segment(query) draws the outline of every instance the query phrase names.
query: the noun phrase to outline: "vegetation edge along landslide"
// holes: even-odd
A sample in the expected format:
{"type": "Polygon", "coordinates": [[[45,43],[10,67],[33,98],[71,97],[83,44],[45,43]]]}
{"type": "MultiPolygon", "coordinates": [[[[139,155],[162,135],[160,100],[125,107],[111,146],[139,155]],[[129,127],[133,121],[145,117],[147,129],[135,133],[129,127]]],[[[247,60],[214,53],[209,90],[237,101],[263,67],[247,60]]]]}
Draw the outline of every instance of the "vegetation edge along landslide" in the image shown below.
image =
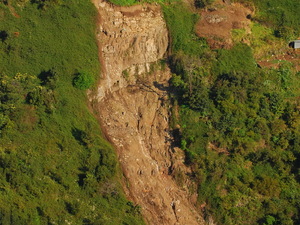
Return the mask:
{"type": "Polygon", "coordinates": [[[138,207],[125,199],[119,180],[119,170],[116,157],[113,149],[103,138],[98,123],[88,110],[85,89],[91,86],[94,80],[98,79],[99,67],[97,48],[95,37],[95,30],[96,10],[90,1],[77,1],[73,0],[65,1],[17,1],[0,1],[0,138],[0,224],[143,224],[138,207]]]}
{"type": "MultiPolygon", "coordinates": [[[[186,163],[193,168],[192,178],[198,185],[198,203],[207,219],[212,217],[219,224],[299,224],[299,148],[298,144],[299,136],[299,73],[291,62],[283,61],[278,68],[259,68],[253,55],[253,48],[252,43],[241,43],[241,39],[234,43],[233,48],[211,50],[205,44],[205,40],[195,37],[192,24],[197,16],[187,10],[183,13],[177,4],[165,6],[165,17],[169,27],[173,45],[173,51],[169,61],[174,73],[171,83],[174,89],[172,94],[174,105],[172,125],[180,143],[180,147],[186,151],[186,163]],[[199,50],[187,47],[197,45],[203,47],[199,50]],[[190,15],[181,20],[183,15],[190,15]]],[[[293,1],[285,1],[279,6],[272,1],[260,1],[260,5],[255,1],[239,1],[246,5],[253,4],[256,8],[256,17],[251,18],[251,22],[273,32],[268,37],[272,36],[275,42],[288,44],[289,38],[296,38],[300,23],[291,19],[294,11],[288,7],[294,7],[293,1]],[[281,22],[269,20],[278,14],[278,8],[283,12],[291,14],[281,22]],[[278,30],[288,30],[290,34],[278,35],[278,30]],[[273,5],[277,8],[265,8],[265,5],[273,5]]],[[[220,6],[204,4],[211,10],[220,6]]],[[[264,45],[268,45],[268,39],[260,40],[264,45]]]]}

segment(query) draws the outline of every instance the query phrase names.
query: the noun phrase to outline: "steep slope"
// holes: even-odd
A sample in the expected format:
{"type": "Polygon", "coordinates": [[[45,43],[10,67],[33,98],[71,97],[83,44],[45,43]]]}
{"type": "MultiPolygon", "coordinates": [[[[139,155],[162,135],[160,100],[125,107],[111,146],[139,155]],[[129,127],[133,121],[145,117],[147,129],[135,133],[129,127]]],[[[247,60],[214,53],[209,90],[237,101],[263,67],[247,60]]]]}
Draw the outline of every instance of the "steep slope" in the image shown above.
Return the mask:
{"type": "Polygon", "coordinates": [[[159,7],[150,5],[140,5],[129,7],[116,7],[104,1],[95,1],[94,2],[99,11],[100,19],[98,34],[99,44],[101,45],[100,54],[102,61],[103,75],[105,79],[102,79],[97,92],[97,100],[101,100],[107,92],[117,90],[135,82],[134,76],[129,80],[125,73],[121,76],[123,71],[126,70],[138,75],[150,70],[150,63],[162,58],[167,48],[168,42],[168,36],[166,26],[162,17],[159,7]]]}
{"type": "Polygon", "coordinates": [[[167,94],[170,71],[166,69],[154,69],[154,67],[162,67],[158,63],[154,63],[163,57],[167,49],[168,43],[168,36],[165,22],[158,6],[148,5],[128,7],[115,7],[103,1],[94,1],[99,11],[100,19],[98,38],[99,38],[99,47],[103,68],[103,76],[96,94],[90,93],[90,99],[93,103],[108,139],[115,145],[125,178],[124,184],[128,197],[141,207],[141,212],[149,224],[204,224],[202,219],[189,199],[193,198],[183,188],[178,186],[171,176],[172,171],[185,173],[189,170],[184,166],[182,153],[180,149],[172,147],[172,138],[169,132],[169,127],[168,123],[169,117],[168,107],[169,103],[167,94]]]}

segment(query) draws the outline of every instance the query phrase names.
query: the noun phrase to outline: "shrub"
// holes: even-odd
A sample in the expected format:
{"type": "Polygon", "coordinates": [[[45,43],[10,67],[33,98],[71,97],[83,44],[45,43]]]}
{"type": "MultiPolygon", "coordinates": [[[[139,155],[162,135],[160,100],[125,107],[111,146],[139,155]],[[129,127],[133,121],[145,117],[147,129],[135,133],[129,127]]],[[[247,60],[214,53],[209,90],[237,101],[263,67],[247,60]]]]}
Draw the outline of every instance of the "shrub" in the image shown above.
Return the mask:
{"type": "Polygon", "coordinates": [[[38,5],[38,8],[43,9],[45,9],[49,7],[58,5],[62,4],[62,1],[60,0],[33,0],[30,2],[35,3],[38,5]]]}
{"type": "Polygon", "coordinates": [[[91,87],[91,86],[94,82],[93,76],[90,74],[86,72],[82,72],[77,74],[76,75],[73,81],[74,88],[75,87],[81,90],[85,90],[91,87]]]}
{"type": "Polygon", "coordinates": [[[195,6],[198,8],[203,8],[207,6],[212,4],[214,1],[215,0],[195,0],[194,3],[195,1],[195,6]]]}

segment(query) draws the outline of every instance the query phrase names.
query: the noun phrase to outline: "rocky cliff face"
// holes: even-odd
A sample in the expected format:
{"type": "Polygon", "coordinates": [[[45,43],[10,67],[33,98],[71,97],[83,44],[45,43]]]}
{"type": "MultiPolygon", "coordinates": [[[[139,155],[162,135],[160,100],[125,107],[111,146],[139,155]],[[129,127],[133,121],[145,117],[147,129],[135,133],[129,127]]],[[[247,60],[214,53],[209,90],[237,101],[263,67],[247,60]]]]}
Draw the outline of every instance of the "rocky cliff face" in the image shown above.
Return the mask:
{"type": "Polygon", "coordinates": [[[101,0],[95,2],[100,14],[99,33],[98,31],[100,56],[103,68],[103,76],[96,94],[90,93],[90,100],[93,101],[103,128],[107,136],[115,146],[124,175],[124,187],[128,197],[141,207],[143,215],[148,224],[180,224],[184,225],[203,224],[203,220],[191,202],[193,196],[189,195],[183,186],[179,187],[171,176],[174,172],[183,174],[181,183],[185,183],[186,176],[183,175],[189,170],[183,165],[183,154],[180,149],[172,147],[172,137],[169,132],[169,115],[168,84],[171,74],[168,68],[164,68],[158,63],[154,63],[163,57],[166,51],[168,43],[168,38],[166,26],[158,6],[147,5],[130,7],[115,7],[101,0]]]}
{"type": "Polygon", "coordinates": [[[168,35],[166,26],[161,12],[159,6],[145,5],[139,5],[131,7],[116,7],[104,1],[96,0],[94,2],[99,11],[100,17],[100,23],[98,29],[98,37],[100,45],[100,56],[102,60],[102,66],[104,78],[99,86],[96,98],[100,100],[104,97],[106,93],[111,92],[135,83],[135,76],[140,75],[150,70],[150,63],[155,62],[163,57],[168,46],[168,35]],[[129,74],[136,75],[129,77],[129,74]]]}

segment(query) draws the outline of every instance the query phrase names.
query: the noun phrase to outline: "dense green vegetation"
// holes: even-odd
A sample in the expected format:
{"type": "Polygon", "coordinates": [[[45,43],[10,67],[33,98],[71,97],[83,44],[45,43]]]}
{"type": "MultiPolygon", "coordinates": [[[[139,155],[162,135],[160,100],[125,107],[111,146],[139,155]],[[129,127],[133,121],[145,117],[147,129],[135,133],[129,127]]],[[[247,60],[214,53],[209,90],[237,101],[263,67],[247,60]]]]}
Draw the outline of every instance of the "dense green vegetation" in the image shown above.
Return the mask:
{"type": "Polygon", "coordinates": [[[89,88],[99,73],[98,55],[94,29],[96,12],[92,4],[88,1],[78,1],[74,0],[62,1],[19,1],[0,1],[0,224],[143,224],[138,207],[125,199],[118,181],[118,170],[115,153],[110,145],[102,137],[99,125],[88,109],[86,95],[81,89],[89,88]]]}
{"type": "Polygon", "coordinates": [[[197,14],[191,13],[186,5],[182,3],[178,2],[174,2],[173,4],[167,4],[163,5],[163,10],[165,17],[166,22],[167,22],[170,34],[172,36],[171,43],[171,48],[173,52],[180,52],[184,51],[187,55],[200,55],[203,51],[203,46],[206,46],[206,42],[204,40],[200,40],[194,33],[194,26],[197,21],[199,17],[197,14]]]}
{"type": "MultiPolygon", "coordinates": [[[[229,50],[222,49],[213,51],[206,46],[203,41],[196,38],[193,33],[194,17],[188,9],[177,5],[166,5],[164,11],[172,39],[172,47],[173,53],[170,59],[170,64],[174,74],[171,82],[174,88],[173,95],[174,105],[179,105],[179,118],[173,118],[174,133],[179,134],[181,148],[186,151],[186,163],[192,167],[194,172],[192,177],[198,185],[199,204],[207,203],[203,212],[206,217],[211,215],[220,224],[299,224],[300,197],[299,170],[300,150],[298,145],[300,138],[299,88],[300,76],[289,62],[282,63],[278,69],[263,69],[258,67],[253,56],[251,46],[237,43],[229,50]]],[[[252,18],[255,28],[260,28],[256,35],[264,29],[275,31],[267,34],[275,42],[282,42],[281,38],[286,39],[288,35],[278,35],[278,31],[288,31],[292,36],[298,32],[300,22],[295,20],[299,15],[293,7],[297,3],[289,0],[278,2],[264,1],[248,1],[247,4],[254,5],[259,9],[256,16],[252,18]],[[278,16],[278,8],[285,12],[285,20],[281,20],[278,16]],[[274,7],[268,7],[274,3],[274,7]]],[[[256,44],[257,40],[251,40],[251,44],[256,44]]]]}
{"type": "Polygon", "coordinates": [[[300,16],[299,12],[300,8],[299,2],[296,0],[283,0],[285,1],[267,0],[262,1],[260,0],[240,0],[243,2],[253,2],[254,4],[259,10],[255,18],[255,19],[264,24],[274,27],[275,31],[274,33],[276,37],[281,37],[288,40],[295,38],[298,38],[300,29],[299,24],[300,26],[300,16]]]}
{"type": "Polygon", "coordinates": [[[85,90],[89,88],[93,85],[94,81],[93,76],[91,74],[84,72],[79,72],[81,73],[77,73],[73,80],[73,83],[76,88],[83,90],[85,90]]]}
{"type": "MultiPolygon", "coordinates": [[[[185,104],[180,109],[182,134],[181,146],[185,149],[187,156],[187,162],[194,168],[195,178],[199,184],[199,202],[209,202],[208,213],[212,213],[220,224],[249,224],[264,221],[268,215],[276,218],[276,224],[292,224],[298,222],[299,192],[297,156],[299,157],[298,141],[300,136],[299,129],[299,121],[298,100],[294,98],[297,94],[297,84],[299,84],[299,75],[291,72],[288,66],[283,67],[279,70],[264,71],[250,66],[252,62],[251,58],[241,61],[241,56],[245,55],[241,50],[245,50],[246,46],[237,46],[231,50],[223,50],[218,53],[218,58],[227,57],[233,59],[225,64],[215,66],[219,69],[209,83],[204,83],[203,79],[192,81],[193,88],[189,88],[189,80],[180,83],[185,85],[178,86],[184,93],[184,99],[179,100],[185,104]],[[224,73],[224,66],[231,72],[224,73]],[[245,64],[235,65],[234,61],[245,64]],[[234,65],[234,71],[229,68],[234,65]],[[236,57],[235,61],[232,57],[236,57]]],[[[223,58],[222,62],[227,62],[223,58]]]]}

